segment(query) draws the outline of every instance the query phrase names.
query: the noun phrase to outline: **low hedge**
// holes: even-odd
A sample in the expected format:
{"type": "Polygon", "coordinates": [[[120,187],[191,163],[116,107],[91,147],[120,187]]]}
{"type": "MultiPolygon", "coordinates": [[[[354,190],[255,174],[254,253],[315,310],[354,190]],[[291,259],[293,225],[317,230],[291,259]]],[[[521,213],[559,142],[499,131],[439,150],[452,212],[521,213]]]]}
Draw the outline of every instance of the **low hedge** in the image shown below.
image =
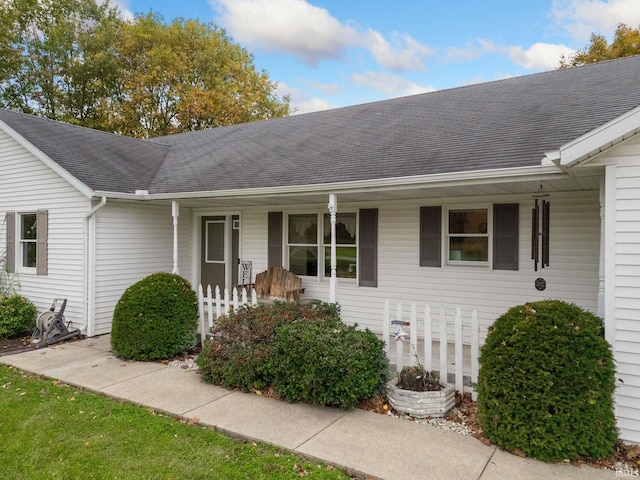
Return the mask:
{"type": "Polygon", "coordinates": [[[339,310],[335,305],[324,303],[306,304],[279,302],[269,305],[260,305],[256,307],[244,307],[218,319],[211,333],[211,340],[204,343],[203,348],[197,359],[199,369],[204,380],[224,387],[246,391],[253,389],[261,390],[271,384],[273,376],[273,346],[277,327],[283,324],[301,320],[311,323],[315,322],[340,323],[339,310]]]}
{"type": "Polygon", "coordinates": [[[545,461],[577,458],[581,456],[596,458],[608,456],[613,452],[618,436],[614,417],[613,398],[615,377],[612,350],[604,338],[604,329],[601,319],[573,304],[552,300],[524,304],[511,309],[495,321],[481,350],[478,384],[478,415],[484,433],[492,442],[509,449],[521,449],[526,455],[545,461]]]}
{"type": "Polygon", "coordinates": [[[300,321],[278,327],[274,349],[274,370],[273,387],[279,396],[291,402],[304,402],[316,405],[334,406],[344,409],[353,409],[360,401],[370,399],[383,392],[388,376],[388,364],[384,351],[384,342],[369,330],[357,330],[355,326],[315,323],[300,321]]]}
{"type": "Polygon", "coordinates": [[[37,313],[37,308],[30,300],[23,296],[16,294],[5,296],[0,295],[0,338],[10,338],[31,333],[35,326],[35,320],[37,313]]]}
{"type": "Polygon", "coordinates": [[[348,409],[353,408],[359,401],[369,399],[383,391],[387,378],[388,367],[382,343],[371,331],[361,331],[342,323],[337,305],[325,303],[307,305],[277,302],[272,305],[245,308],[220,319],[212,332],[211,340],[205,343],[197,361],[202,376],[205,381],[244,391],[272,388],[279,396],[292,402],[301,401],[319,405],[330,405],[348,409]]]}

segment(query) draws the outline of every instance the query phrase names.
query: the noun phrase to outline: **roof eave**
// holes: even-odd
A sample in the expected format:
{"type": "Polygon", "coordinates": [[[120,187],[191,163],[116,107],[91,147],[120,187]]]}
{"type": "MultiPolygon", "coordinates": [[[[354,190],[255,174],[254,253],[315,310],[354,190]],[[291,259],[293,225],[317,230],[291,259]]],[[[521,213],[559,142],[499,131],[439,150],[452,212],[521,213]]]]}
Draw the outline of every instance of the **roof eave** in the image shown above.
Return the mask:
{"type": "Polygon", "coordinates": [[[564,167],[571,167],[588,160],[608,149],[640,133],[640,106],[639,106],[583,135],[562,146],[557,150],[547,152],[542,162],[543,165],[555,164],[564,167]]]}
{"type": "Polygon", "coordinates": [[[367,191],[401,190],[430,187],[447,187],[503,183],[521,180],[530,180],[532,176],[540,179],[549,178],[554,178],[562,175],[555,165],[541,165],[536,166],[448,173],[427,175],[398,177],[344,182],[257,188],[165,193],[150,193],[145,190],[140,190],[133,194],[121,192],[95,191],[95,196],[106,196],[110,198],[142,201],[157,200],[220,198],[247,198],[272,197],[294,195],[311,195],[321,193],[351,193],[367,191]]]}

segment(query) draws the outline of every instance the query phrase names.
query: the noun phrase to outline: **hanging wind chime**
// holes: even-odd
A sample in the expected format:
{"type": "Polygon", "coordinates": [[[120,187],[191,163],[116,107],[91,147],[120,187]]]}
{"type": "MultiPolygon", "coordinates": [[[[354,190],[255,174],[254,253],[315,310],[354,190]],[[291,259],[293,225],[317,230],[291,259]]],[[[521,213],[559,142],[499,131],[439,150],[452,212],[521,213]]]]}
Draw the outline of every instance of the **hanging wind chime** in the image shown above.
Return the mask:
{"type": "MultiPolygon", "coordinates": [[[[547,194],[542,194],[542,184],[538,193],[533,196],[534,200],[534,206],[532,210],[532,232],[531,257],[534,262],[534,271],[537,272],[539,267],[542,269],[549,266],[549,236],[550,214],[550,203],[544,198],[550,196],[547,194]]],[[[540,276],[535,281],[535,286],[537,290],[542,291],[546,289],[546,281],[540,276]]]]}

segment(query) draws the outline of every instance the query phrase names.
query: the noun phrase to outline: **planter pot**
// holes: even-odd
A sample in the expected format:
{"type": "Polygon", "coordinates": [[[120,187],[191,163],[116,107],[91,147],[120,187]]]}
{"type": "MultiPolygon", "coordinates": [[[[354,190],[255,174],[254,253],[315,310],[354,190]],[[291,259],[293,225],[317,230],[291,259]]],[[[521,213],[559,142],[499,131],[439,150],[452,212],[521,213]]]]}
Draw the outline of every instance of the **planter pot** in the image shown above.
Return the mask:
{"type": "Polygon", "coordinates": [[[455,405],[455,388],[452,384],[443,383],[444,388],[439,391],[416,392],[408,390],[404,390],[397,387],[398,378],[396,378],[388,382],[387,387],[387,398],[392,408],[398,412],[407,414],[416,418],[437,417],[442,417],[448,413],[455,405]]]}

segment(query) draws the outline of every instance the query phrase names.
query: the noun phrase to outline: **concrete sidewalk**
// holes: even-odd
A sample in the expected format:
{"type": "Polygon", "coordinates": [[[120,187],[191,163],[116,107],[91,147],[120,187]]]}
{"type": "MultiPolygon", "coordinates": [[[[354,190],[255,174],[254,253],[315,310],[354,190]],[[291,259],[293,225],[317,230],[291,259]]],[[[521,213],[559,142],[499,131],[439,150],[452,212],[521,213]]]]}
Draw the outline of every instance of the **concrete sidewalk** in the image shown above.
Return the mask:
{"type": "Polygon", "coordinates": [[[393,480],[439,479],[456,480],[550,479],[583,480],[620,478],[615,472],[565,464],[548,464],[518,457],[486,445],[473,438],[362,410],[347,412],[335,409],[288,403],[252,394],[231,391],[202,382],[197,373],[153,362],[132,362],[119,359],[110,353],[110,336],[102,336],[17,354],[0,357],[0,362],[84,388],[191,419],[196,417],[201,424],[214,426],[218,429],[243,438],[269,443],[342,468],[359,476],[393,480]]]}

